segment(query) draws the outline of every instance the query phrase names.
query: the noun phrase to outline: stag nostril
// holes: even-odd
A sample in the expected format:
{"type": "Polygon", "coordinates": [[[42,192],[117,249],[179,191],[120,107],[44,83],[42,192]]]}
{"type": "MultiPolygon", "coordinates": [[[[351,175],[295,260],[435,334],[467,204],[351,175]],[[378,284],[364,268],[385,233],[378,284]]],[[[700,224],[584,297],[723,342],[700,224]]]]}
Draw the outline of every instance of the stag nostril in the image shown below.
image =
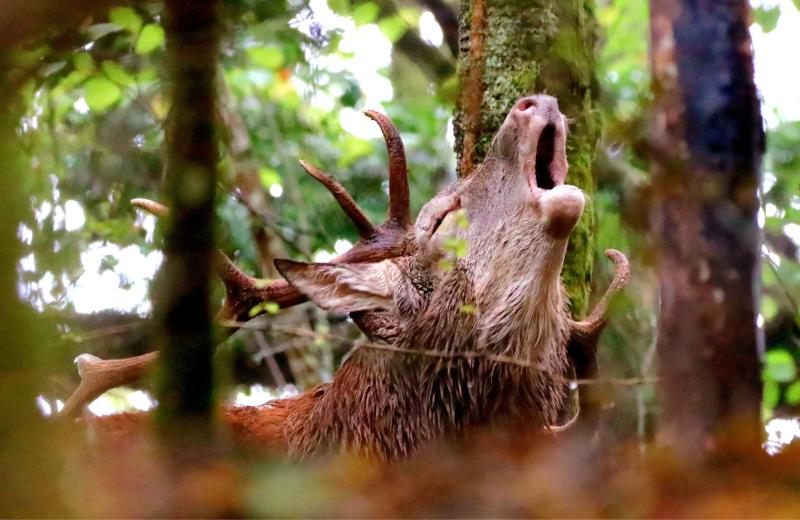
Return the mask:
{"type": "Polygon", "coordinates": [[[517,109],[521,111],[525,111],[533,107],[535,108],[537,105],[535,98],[526,98],[518,102],[517,109]]]}

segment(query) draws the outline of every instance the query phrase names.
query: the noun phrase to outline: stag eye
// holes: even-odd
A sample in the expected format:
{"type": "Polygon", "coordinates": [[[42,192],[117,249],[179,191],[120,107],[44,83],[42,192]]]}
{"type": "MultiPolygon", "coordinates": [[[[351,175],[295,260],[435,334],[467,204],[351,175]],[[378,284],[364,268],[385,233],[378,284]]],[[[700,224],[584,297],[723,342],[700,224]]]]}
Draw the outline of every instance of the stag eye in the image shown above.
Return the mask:
{"type": "Polygon", "coordinates": [[[555,125],[551,123],[546,126],[541,132],[537,146],[535,164],[535,174],[536,184],[539,188],[547,190],[551,189],[555,186],[555,182],[551,175],[550,166],[554,158],[555,152],[555,139],[556,129],[555,125]]]}

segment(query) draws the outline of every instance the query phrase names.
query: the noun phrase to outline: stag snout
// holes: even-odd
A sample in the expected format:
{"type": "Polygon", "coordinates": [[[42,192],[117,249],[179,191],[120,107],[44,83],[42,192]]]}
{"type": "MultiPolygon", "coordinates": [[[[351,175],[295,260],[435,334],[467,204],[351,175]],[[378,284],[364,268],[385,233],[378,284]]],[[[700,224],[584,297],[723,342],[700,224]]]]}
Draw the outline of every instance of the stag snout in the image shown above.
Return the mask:
{"type": "Polygon", "coordinates": [[[568,165],[566,155],[566,140],[567,128],[564,115],[560,112],[556,98],[545,95],[537,95],[524,98],[517,102],[512,110],[511,115],[516,121],[519,133],[523,165],[531,191],[535,193],[562,185],[567,175],[568,165]]]}

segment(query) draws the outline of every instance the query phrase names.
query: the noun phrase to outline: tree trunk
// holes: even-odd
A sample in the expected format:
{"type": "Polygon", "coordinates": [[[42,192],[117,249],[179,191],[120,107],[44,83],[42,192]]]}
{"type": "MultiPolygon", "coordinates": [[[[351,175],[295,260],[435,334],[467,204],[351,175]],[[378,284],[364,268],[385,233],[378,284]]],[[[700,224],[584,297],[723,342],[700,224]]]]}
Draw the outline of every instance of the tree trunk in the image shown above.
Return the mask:
{"type": "Polygon", "coordinates": [[[751,45],[748,32],[749,8],[746,0],[651,0],[652,67],[656,100],[651,122],[651,149],[656,198],[653,223],[660,250],[661,310],[658,337],[662,415],[660,431],[664,441],[686,456],[696,456],[718,447],[730,431],[758,440],[760,403],[757,312],[760,235],[757,223],[759,168],[764,143],[759,107],[754,84],[751,45]]]}
{"type": "MultiPolygon", "coordinates": [[[[41,324],[37,324],[33,310],[19,299],[18,286],[19,282],[18,265],[22,249],[19,237],[19,228],[25,211],[31,211],[29,198],[23,189],[25,174],[20,153],[24,145],[19,141],[18,126],[20,119],[18,88],[10,74],[4,74],[0,81],[0,193],[4,194],[0,208],[0,326],[3,342],[0,358],[0,472],[0,518],[65,516],[65,511],[59,491],[59,469],[55,453],[65,434],[54,421],[46,419],[36,407],[36,399],[47,379],[50,338],[43,338],[41,324]]],[[[0,65],[4,71],[13,71],[12,51],[4,48],[0,52],[0,65]]]]}
{"type": "MultiPolygon", "coordinates": [[[[530,93],[547,93],[557,98],[562,112],[573,120],[567,146],[570,169],[568,182],[585,190],[589,202],[593,191],[591,166],[599,133],[598,120],[593,108],[597,91],[594,73],[594,50],[596,31],[591,0],[462,0],[460,20],[460,48],[459,67],[462,91],[456,113],[455,130],[459,175],[468,176],[483,159],[493,136],[517,99],[530,93]]],[[[580,315],[586,307],[593,256],[592,237],[594,213],[590,202],[582,219],[572,235],[562,277],[569,293],[573,312],[580,315]]]]}
{"type": "Polygon", "coordinates": [[[186,442],[188,435],[199,440],[210,437],[212,412],[212,353],[214,345],[212,334],[212,313],[209,299],[214,247],[213,217],[217,159],[216,110],[217,99],[215,79],[218,54],[218,6],[215,0],[168,0],[165,5],[165,13],[172,105],[167,131],[167,153],[166,194],[171,210],[166,233],[165,255],[156,312],[162,327],[162,372],[159,383],[159,405],[157,414],[162,430],[176,433],[176,437],[186,442]]]}

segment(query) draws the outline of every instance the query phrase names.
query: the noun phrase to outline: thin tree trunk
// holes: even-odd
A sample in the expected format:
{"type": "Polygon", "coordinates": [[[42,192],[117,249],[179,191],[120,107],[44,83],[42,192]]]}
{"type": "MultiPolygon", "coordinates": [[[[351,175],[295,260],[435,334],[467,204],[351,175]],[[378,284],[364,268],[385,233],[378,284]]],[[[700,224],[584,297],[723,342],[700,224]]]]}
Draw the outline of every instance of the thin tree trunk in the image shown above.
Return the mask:
{"type": "MultiPolygon", "coordinates": [[[[590,200],[593,189],[591,166],[599,133],[599,125],[593,107],[597,91],[594,73],[594,48],[596,37],[596,27],[592,12],[593,1],[583,0],[566,2],[555,0],[462,0],[460,19],[460,46],[459,67],[462,91],[455,119],[456,149],[460,176],[468,176],[483,159],[493,136],[517,99],[530,93],[547,93],[557,98],[562,112],[573,119],[568,140],[568,155],[570,166],[568,181],[584,190],[590,200]]],[[[563,274],[574,314],[581,314],[586,307],[593,256],[592,237],[594,215],[590,204],[572,236],[563,274]]]]}
{"type": "MultiPolygon", "coordinates": [[[[25,173],[22,168],[21,145],[17,135],[21,112],[17,87],[7,74],[0,78],[0,191],[3,195],[0,212],[0,326],[3,340],[0,364],[0,469],[0,518],[65,516],[65,511],[59,491],[59,469],[55,452],[65,439],[59,424],[45,418],[36,406],[36,399],[48,374],[48,340],[41,335],[42,326],[37,325],[33,310],[20,300],[18,292],[18,264],[22,249],[18,234],[25,211],[31,211],[29,199],[23,190],[25,173]]],[[[12,70],[11,50],[3,49],[0,53],[0,65],[4,71],[12,70]]]]}
{"type": "Polygon", "coordinates": [[[218,3],[213,0],[168,0],[165,5],[165,13],[172,105],[167,131],[167,157],[166,194],[171,210],[166,233],[165,261],[156,312],[163,330],[162,368],[158,393],[159,403],[158,416],[161,429],[177,434],[185,441],[188,434],[200,440],[211,436],[212,400],[212,313],[209,299],[214,245],[213,207],[217,175],[216,92],[215,74],[217,69],[219,20],[218,3]]]}
{"type": "Polygon", "coordinates": [[[657,201],[654,210],[654,233],[660,248],[661,309],[658,338],[662,414],[661,439],[689,457],[718,447],[732,432],[758,440],[760,403],[757,312],[760,235],[757,223],[759,170],[763,146],[763,132],[753,76],[752,49],[748,31],[749,9],[746,0],[651,0],[652,67],[656,100],[652,118],[652,162],[657,201]]]}

